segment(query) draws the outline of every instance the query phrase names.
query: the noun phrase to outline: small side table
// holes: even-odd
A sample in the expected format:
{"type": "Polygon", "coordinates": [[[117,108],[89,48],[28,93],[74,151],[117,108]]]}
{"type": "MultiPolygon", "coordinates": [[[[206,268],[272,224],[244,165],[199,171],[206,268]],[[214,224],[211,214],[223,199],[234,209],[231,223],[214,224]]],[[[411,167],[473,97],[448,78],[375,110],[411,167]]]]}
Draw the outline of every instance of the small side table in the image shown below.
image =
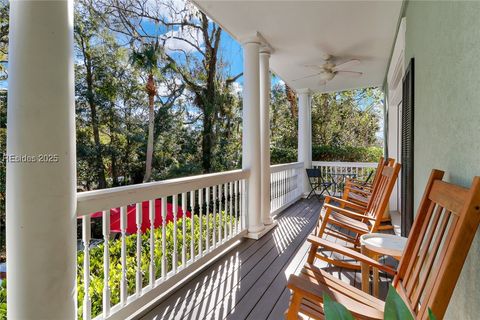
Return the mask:
{"type": "MultiPolygon", "coordinates": [[[[388,255],[399,261],[407,242],[407,238],[389,234],[377,233],[371,233],[369,234],[365,234],[360,237],[361,253],[376,260],[378,260],[381,256],[388,255]]],[[[370,267],[365,263],[361,263],[362,283],[362,289],[364,292],[369,293],[369,275],[370,267]]],[[[379,274],[377,268],[373,268],[373,295],[378,298],[378,290],[379,274]]]]}

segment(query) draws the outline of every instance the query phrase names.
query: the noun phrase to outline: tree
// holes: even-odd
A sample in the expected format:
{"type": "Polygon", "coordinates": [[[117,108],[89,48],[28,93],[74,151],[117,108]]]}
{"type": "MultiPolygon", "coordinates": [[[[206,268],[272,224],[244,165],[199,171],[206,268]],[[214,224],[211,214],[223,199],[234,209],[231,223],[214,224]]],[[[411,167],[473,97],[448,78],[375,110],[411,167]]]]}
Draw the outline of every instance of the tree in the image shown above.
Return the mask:
{"type": "Polygon", "coordinates": [[[202,169],[204,173],[211,172],[217,140],[215,123],[222,115],[224,103],[231,100],[232,91],[228,86],[242,74],[233,77],[227,76],[225,72],[226,62],[221,59],[219,52],[222,34],[222,28],[210,20],[205,14],[186,2],[179,3],[166,1],[155,5],[145,2],[113,0],[115,1],[102,3],[112,14],[107,22],[112,30],[142,43],[149,40],[161,40],[164,48],[167,67],[174,71],[192,94],[192,101],[201,113],[196,120],[201,122],[202,169]],[[169,46],[172,40],[182,42],[183,46],[169,46]],[[155,28],[145,28],[145,25],[155,25],[155,28]]]}
{"type": "Polygon", "coordinates": [[[296,96],[295,95],[292,89],[286,90],[287,86],[281,82],[273,81],[271,93],[270,120],[271,142],[271,164],[278,164],[296,161],[297,157],[297,144],[298,130],[297,126],[298,122],[298,114],[292,107],[292,96],[296,96]]]}
{"type": "Polygon", "coordinates": [[[379,116],[380,118],[383,93],[377,88],[362,89],[332,93],[314,94],[312,102],[312,141],[314,145],[345,146],[367,147],[380,145],[379,139],[376,135],[380,128],[379,116]]]}
{"type": "Polygon", "coordinates": [[[6,116],[7,108],[7,91],[3,87],[3,81],[7,80],[8,75],[5,67],[8,61],[8,45],[9,23],[9,2],[5,0],[1,0],[0,3],[0,153],[0,222],[0,262],[5,261],[5,209],[6,193],[5,195],[6,187],[6,164],[3,152],[6,153],[6,130],[7,120],[6,116]]]}
{"type": "Polygon", "coordinates": [[[97,19],[96,12],[92,11],[90,6],[82,1],[79,1],[80,5],[77,6],[77,11],[75,15],[75,24],[74,31],[76,43],[80,50],[83,63],[86,86],[85,91],[87,101],[90,108],[91,124],[95,145],[96,175],[98,179],[98,188],[102,189],[107,187],[104,164],[102,157],[102,145],[100,140],[99,121],[97,111],[97,104],[95,99],[94,76],[95,59],[92,46],[96,36],[100,31],[100,27],[97,19]]]}
{"type": "Polygon", "coordinates": [[[155,98],[157,94],[157,89],[155,79],[154,77],[158,70],[158,63],[163,51],[157,40],[153,42],[143,44],[141,50],[133,50],[132,57],[132,61],[135,66],[144,71],[147,75],[147,81],[145,87],[148,97],[149,112],[148,121],[148,133],[147,146],[145,170],[145,174],[143,180],[145,182],[149,181],[151,177],[152,171],[153,146],[154,140],[154,127],[155,113],[154,108],[155,98]]]}
{"type": "Polygon", "coordinates": [[[0,0],[0,81],[3,81],[7,79],[7,74],[6,65],[8,61],[8,46],[9,36],[8,38],[9,32],[9,2],[6,0],[0,0]]]}

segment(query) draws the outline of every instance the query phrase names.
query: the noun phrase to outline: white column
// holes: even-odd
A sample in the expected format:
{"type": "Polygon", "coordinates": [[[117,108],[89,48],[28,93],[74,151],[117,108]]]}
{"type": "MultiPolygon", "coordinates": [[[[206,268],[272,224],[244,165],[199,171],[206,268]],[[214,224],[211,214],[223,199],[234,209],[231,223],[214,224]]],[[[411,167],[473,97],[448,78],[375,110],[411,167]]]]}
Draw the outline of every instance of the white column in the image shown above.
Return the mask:
{"type": "Polygon", "coordinates": [[[246,170],[250,170],[250,177],[247,182],[247,219],[248,237],[254,238],[258,238],[264,227],[261,214],[261,169],[260,120],[260,94],[259,71],[259,55],[260,41],[255,38],[247,40],[243,45],[244,65],[243,114],[242,169],[246,170]]]}
{"type": "Polygon", "coordinates": [[[266,48],[262,48],[260,51],[260,126],[261,148],[261,203],[263,222],[266,225],[270,225],[273,221],[270,214],[270,164],[270,116],[269,118],[270,110],[270,91],[271,81],[269,68],[270,50],[266,48]]]}
{"type": "Polygon", "coordinates": [[[56,1],[11,1],[10,11],[9,93],[8,106],[6,206],[7,216],[6,236],[7,244],[8,319],[76,319],[76,219],[75,212],[76,196],[75,143],[73,25],[73,0],[56,1]]]}
{"type": "MultiPolygon", "coordinates": [[[[311,122],[311,95],[310,90],[306,89],[297,91],[298,99],[298,161],[304,163],[304,169],[312,167],[312,145],[311,122]]],[[[303,170],[303,174],[301,175],[301,179],[304,187],[303,192],[308,194],[310,187],[307,179],[305,170],[303,170]]]]}

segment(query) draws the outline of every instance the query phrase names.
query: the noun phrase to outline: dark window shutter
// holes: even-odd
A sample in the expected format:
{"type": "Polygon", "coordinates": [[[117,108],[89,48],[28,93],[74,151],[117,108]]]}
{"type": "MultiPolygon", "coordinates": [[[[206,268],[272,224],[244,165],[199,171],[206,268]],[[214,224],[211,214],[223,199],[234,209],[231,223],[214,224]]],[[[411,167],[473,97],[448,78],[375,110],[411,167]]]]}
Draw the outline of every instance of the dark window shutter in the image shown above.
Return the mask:
{"type": "Polygon", "coordinates": [[[407,237],[413,224],[414,212],[414,137],[414,59],[412,58],[409,64],[403,79],[402,102],[402,126],[401,149],[401,161],[402,165],[401,182],[401,230],[402,236],[407,237]]]}

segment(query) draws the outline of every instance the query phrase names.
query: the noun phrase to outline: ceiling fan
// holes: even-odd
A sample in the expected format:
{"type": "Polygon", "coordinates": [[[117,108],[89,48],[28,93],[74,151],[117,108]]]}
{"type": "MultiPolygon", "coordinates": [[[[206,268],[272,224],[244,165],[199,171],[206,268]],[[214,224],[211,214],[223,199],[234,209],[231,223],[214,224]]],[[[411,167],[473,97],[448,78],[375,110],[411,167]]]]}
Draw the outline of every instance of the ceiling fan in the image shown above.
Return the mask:
{"type": "Polygon", "coordinates": [[[347,70],[350,68],[360,64],[360,61],[355,59],[344,62],[340,64],[334,64],[332,56],[327,56],[324,60],[325,62],[321,65],[305,65],[305,67],[314,68],[320,71],[317,73],[296,79],[291,81],[296,81],[314,77],[319,77],[320,81],[320,84],[326,84],[326,82],[332,80],[336,75],[343,74],[355,77],[359,77],[364,73],[360,72],[347,70]]]}

